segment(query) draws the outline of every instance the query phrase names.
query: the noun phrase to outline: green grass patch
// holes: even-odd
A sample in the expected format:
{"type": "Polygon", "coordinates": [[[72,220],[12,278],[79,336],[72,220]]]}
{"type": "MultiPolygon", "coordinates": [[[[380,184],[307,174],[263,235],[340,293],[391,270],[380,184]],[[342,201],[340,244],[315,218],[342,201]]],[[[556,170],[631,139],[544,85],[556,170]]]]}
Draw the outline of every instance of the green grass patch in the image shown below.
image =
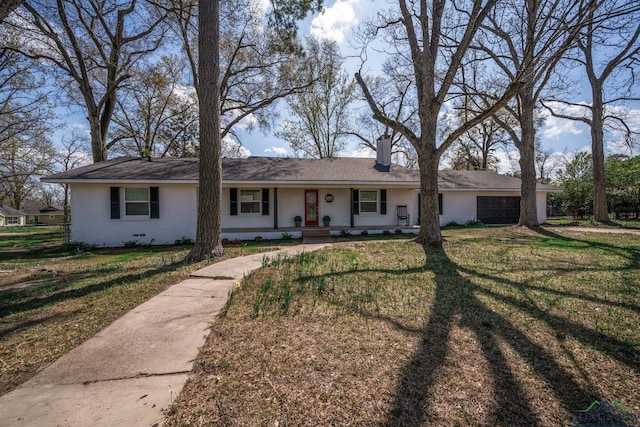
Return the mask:
{"type": "Polygon", "coordinates": [[[321,251],[267,261],[233,290],[224,315],[215,324],[167,425],[197,425],[201,419],[216,420],[223,425],[258,425],[265,422],[296,425],[570,425],[572,411],[586,408],[594,400],[618,400],[633,411],[640,409],[640,267],[640,237],[550,229],[534,231],[517,227],[447,230],[444,251],[425,250],[411,241],[345,242],[321,251]]]}
{"type": "MultiPolygon", "coordinates": [[[[62,245],[59,236],[43,234],[35,236],[19,236],[19,246],[0,246],[0,394],[9,391],[28,379],[45,366],[96,333],[123,314],[172,285],[188,277],[190,273],[211,263],[207,261],[195,264],[185,264],[183,260],[189,250],[189,246],[157,246],[141,248],[93,248],[83,245],[62,245]],[[38,240],[45,235],[46,240],[38,240]]],[[[227,248],[223,259],[271,250],[268,245],[248,247],[239,246],[227,248]]]]}
{"type": "Polygon", "coordinates": [[[14,234],[40,234],[61,233],[61,226],[22,226],[20,227],[0,227],[0,233],[3,234],[11,233],[14,234]]]}
{"type": "Polygon", "coordinates": [[[576,219],[569,217],[552,217],[547,219],[547,224],[557,226],[572,226],[595,227],[610,227],[619,228],[640,229],[640,220],[635,219],[629,220],[618,220],[614,219],[604,222],[598,222],[591,219],[576,219]]]}

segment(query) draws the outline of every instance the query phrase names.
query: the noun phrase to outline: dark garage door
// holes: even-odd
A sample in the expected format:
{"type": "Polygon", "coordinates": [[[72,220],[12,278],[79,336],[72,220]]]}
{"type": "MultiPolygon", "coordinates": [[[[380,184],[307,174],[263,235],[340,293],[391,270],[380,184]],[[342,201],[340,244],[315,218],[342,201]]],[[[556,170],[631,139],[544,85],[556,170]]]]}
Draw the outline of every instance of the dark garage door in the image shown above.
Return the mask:
{"type": "Polygon", "coordinates": [[[518,196],[503,197],[493,196],[477,196],[477,219],[486,224],[511,224],[518,223],[520,211],[520,197],[518,196]]]}

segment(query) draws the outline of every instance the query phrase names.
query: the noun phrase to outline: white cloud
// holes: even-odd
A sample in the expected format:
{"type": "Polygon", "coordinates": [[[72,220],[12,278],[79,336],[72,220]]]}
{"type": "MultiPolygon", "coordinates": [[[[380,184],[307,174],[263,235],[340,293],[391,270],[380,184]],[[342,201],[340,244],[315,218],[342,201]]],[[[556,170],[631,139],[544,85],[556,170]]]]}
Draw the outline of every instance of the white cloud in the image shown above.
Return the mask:
{"type": "Polygon", "coordinates": [[[319,39],[332,39],[339,43],[344,41],[346,31],[358,24],[354,7],[360,0],[337,0],[332,6],[327,8],[319,15],[312,20],[310,33],[315,37],[319,39]]]}
{"type": "Polygon", "coordinates": [[[223,157],[230,158],[246,158],[251,156],[251,152],[245,147],[238,142],[234,140],[228,136],[222,139],[222,153],[223,157]]]}
{"type": "Polygon", "coordinates": [[[376,152],[368,147],[361,147],[363,148],[359,148],[351,150],[348,157],[367,158],[376,158],[376,152]]]}
{"type": "Polygon", "coordinates": [[[520,155],[518,150],[502,151],[504,150],[497,150],[492,154],[498,159],[497,167],[497,171],[501,174],[512,173],[520,170],[519,161],[520,155]]]}
{"type": "Polygon", "coordinates": [[[91,132],[89,127],[85,124],[81,123],[74,123],[70,126],[73,132],[74,131],[78,132],[82,135],[90,140],[91,136],[91,132]]]}
{"type": "Polygon", "coordinates": [[[564,134],[570,133],[568,134],[578,135],[582,133],[582,130],[577,127],[577,122],[570,120],[549,116],[546,121],[545,126],[543,133],[544,137],[549,138],[556,138],[564,134]]]}
{"type": "Polygon", "coordinates": [[[632,155],[637,154],[637,150],[640,146],[640,137],[637,135],[640,134],[640,109],[636,108],[635,109],[624,106],[609,106],[606,111],[606,115],[621,118],[634,134],[631,139],[627,139],[626,129],[617,120],[609,120],[606,124],[608,134],[604,137],[606,138],[605,147],[609,154],[621,154],[632,155]]]}
{"type": "Polygon", "coordinates": [[[271,2],[270,0],[255,0],[254,3],[256,8],[257,8],[261,15],[265,15],[271,8],[272,7],[271,2]]]}
{"type": "MultiPolygon", "coordinates": [[[[546,109],[542,109],[542,114],[546,119],[543,134],[545,138],[556,138],[564,134],[580,135],[584,132],[580,125],[581,122],[555,117],[550,114],[546,109]]],[[[568,105],[558,102],[549,102],[545,103],[558,114],[566,115],[576,117],[590,117],[590,109],[582,107],[591,105],[590,104],[583,102],[578,105],[568,105]]]]}
{"type": "Polygon", "coordinates": [[[620,138],[620,139],[608,141],[605,142],[605,149],[608,154],[616,154],[633,155],[633,144],[629,144],[624,138],[620,138]]]}
{"type": "Polygon", "coordinates": [[[271,146],[271,147],[265,149],[264,152],[267,153],[272,153],[276,155],[277,156],[286,156],[288,153],[287,149],[282,147],[271,146]]]}

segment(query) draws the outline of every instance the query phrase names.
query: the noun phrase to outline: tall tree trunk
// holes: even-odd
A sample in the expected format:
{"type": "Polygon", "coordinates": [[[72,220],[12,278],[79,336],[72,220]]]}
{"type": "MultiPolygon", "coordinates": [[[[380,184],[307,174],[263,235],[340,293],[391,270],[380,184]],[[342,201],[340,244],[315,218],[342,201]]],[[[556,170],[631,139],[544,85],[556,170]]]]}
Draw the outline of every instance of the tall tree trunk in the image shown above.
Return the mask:
{"type": "Polygon", "coordinates": [[[220,240],[221,230],[221,201],[222,189],[221,184],[222,162],[221,157],[219,63],[219,0],[199,0],[199,111],[200,133],[199,198],[196,240],[195,245],[187,257],[189,261],[198,261],[212,256],[217,257],[222,256],[224,251],[220,240]]]}
{"type": "Polygon", "coordinates": [[[592,106],[592,120],[591,127],[592,149],[593,174],[594,188],[593,215],[595,221],[609,221],[609,216],[606,195],[605,170],[605,163],[603,143],[603,100],[601,86],[592,82],[592,95],[593,99],[592,106]]]}
{"type": "Polygon", "coordinates": [[[69,208],[69,184],[63,184],[64,191],[63,212],[64,213],[63,218],[63,222],[65,223],[69,223],[70,219],[69,208]]]}
{"type": "Polygon", "coordinates": [[[90,114],[88,118],[90,127],[90,133],[92,154],[94,163],[101,162],[107,160],[106,145],[102,137],[102,133],[99,116],[97,112],[94,114],[90,114]]]}
{"type": "Polygon", "coordinates": [[[521,106],[520,118],[521,132],[521,139],[518,147],[520,155],[519,161],[521,172],[521,194],[520,215],[518,225],[530,227],[535,227],[539,226],[537,214],[536,191],[537,186],[535,164],[535,126],[534,119],[535,103],[533,99],[533,87],[530,86],[523,89],[519,97],[521,106]]]}
{"type": "Polygon", "coordinates": [[[416,241],[425,247],[438,248],[442,248],[443,239],[441,234],[438,205],[438,158],[434,151],[428,150],[422,150],[422,154],[418,154],[418,160],[420,176],[420,196],[421,200],[420,209],[420,229],[416,241]]]}
{"type": "MultiPolygon", "coordinates": [[[[425,247],[442,248],[443,239],[441,234],[439,218],[438,201],[438,168],[440,157],[437,151],[436,146],[437,131],[436,124],[436,117],[426,117],[421,120],[422,140],[422,147],[418,152],[418,161],[420,176],[420,196],[421,200],[420,209],[420,230],[418,235],[416,241],[425,247]]],[[[433,110],[425,107],[420,113],[424,115],[429,115],[433,110]]]]}

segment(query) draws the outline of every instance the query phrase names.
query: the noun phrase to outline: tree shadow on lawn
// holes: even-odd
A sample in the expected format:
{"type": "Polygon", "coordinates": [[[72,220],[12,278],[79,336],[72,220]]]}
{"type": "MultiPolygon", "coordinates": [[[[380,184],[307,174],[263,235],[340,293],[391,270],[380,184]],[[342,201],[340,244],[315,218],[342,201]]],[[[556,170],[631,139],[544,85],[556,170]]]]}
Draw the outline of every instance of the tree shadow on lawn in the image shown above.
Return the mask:
{"type": "MultiPolygon", "coordinates": [[[[450,354],[449,341],[454,326],[464,328],[474,333],[491,373],[492,383],[485,388],[493,392],[496,403],[488,423],[498,425],[544,425],[546,421],[539,418],[523,386],[519,381],[499,344],[503,343],[536,371],[540,380],[553,394],[554,399],[568,412],[585,408],[596,399],[607,398],[594,394],[590,379],[583,373],[582,384],[587,384],[587,388],[576,381],[575,377],[556,360],[556,356],[535,341],[503,315],[482,301],[488,298],[519,311],[550,328],[560,340],[570,336],[585,345],[611,357],[635,371],[640,373],[640,358],[627,343],[564,317],[547,312],[528,296],[521,300],[512,296],[505,295],[473,282],[474,278],[485,281],[492,281],[500,286],[516,289],[522,293],[532,291],[565,294],[563,292],[497,277],[458,265],[443,251],[426,249],[426,266],[401,270],[383,269],[361,269],[330,273],[326,276],[338,276],[370,272],[397,275],[425,272],[433,273],[436,287],[432,310],[427,324],[419,331],[407,327],[396,319],[386,318],[377,313],[359,312],[363,315],[389,322],[394,328],[420,336],[419,348],[403,368],[391,410],[387,415],[386,426],[420,426],[434,419],[434,411],[429,402],[436,385],[438,373],[450,354]]],[[[634,310],[640,309],[633,304],[612,302],[596,296],[569,293],[571,298],[634,310]]],[[[591,246],[612,251],[624,257],[637,267],[637,253],[609,245],[586,241],[591,246]]],[[[572,356],[568,356],[578,371],[584,372],[572,356]]],[[[570,240],[562,236],[552,237],[570,240]]]]}
{"type": "Polygon", "coordinates": [[[556,242],[574,247],[577,244],[587,248],[596,249],[611,253],[621,257],[629,261],[629,267],[634,268],[640,267],[640,246],[634,247],[622,247],[600,241],[596,241],[561,235],[552,231],[549,228],[539,227],[529,229],[544,239],[540,240],[541,243],[547,243],[551,246],[556,242]]]}
{"type": "MultiPolygon", "coordinates": [[[[436,290],[432,312],[427,324],[421,333],[421,343],[413,358],[404,368],[391,412],[388,414],[387,425],[420,426],[433,414],[428,401],[436,380],[437,371],[441,368],[448,354],[448,343],[454,319],[463,327],[473,331],[491,371],[493,384],[486,387],[493,390],[496,402],[491,422],[500,425],[544,425],[543,421],[537,417],[521,385],[513,374],[510,366],[498,343],[503,342],[536,370],[545,383],[553,392],[554,398],[568,411],[584,408],[600,397],[577,383],[573,376],[563,368],[547,350],[535,342],[506,318],[483,303],[478,297],[484,295],[523,311],[536,320],[542,321],[556,332],[556,336],[571,336],[587,345],[607,354],[636,371],[640,371],[640,361],[631,349],[621,341],[564,318],[544,311],[528,300],[521,301],[515,298],[505,296],[478,285],[463,277],[460,273],[495,281],[503,285],[525,290],[528,285],[491,276],[457,265],[444,252],[427,250],[426,270],[435,274],[436,290]]],[[[600,300],[604,305],[609,302],[600,300]]]]}
{"type": "Polygon", "coordinates": [[[438,371],[443,368],[449,353],[450,334],[455,326],[466,328],[474,333],[491,373],[492,384],[485,384],[486,390],[493,390],[496,404],[491,419],[493,423],[504,425],[541,425],[535,415],[524,390],[511,370],[510,364],[498,345],[499,341],[504,341],[531,365],[537,367],[564,406],[573,408],[592,397],[575,382],[571,376],[560,367],[546,350],[534,342],[502,316],[491,309],[477,298],[477,293],[485,290],[458,274],[459,267],[442,251],[427,250],[426,270],[433,273],[436,287],[432,310],[427,324],[420,332],[420,345],[410,361],[403,368],[392,408],[387,417],[386,425],[401,426],[420,426],[437,418],[429,403],[437,378],[438,371]]]}
{"type": "MultiPolygon", "coordinates": [[[[13,314],[35,310],[53,304],[69,300],[81,298],[87,295],[130,283],[142,279],[151,279],[155,276],[168,271],[172,271],[184,265],[184,261],[180,260],[161,267],[141,273],[132,274],[107,280],[77,288],[69,289],[42,296],[43,290],[39,291],[33,288],[24,290],[10,290],[0,291],[0,319],[13,314]],[[26,297],[27,298],[19,302],[13,302],[26,297]]],[[[72,281],[65,283],[65,288],[74,285],[72,281]]],[[[52,290],[48,289],[43,292],[52,290]]]]}
{"type": "MultiPolygon", "coordinates": [[[[57,313],[50,315],[27,319],[9,324],[5,327],[0,322],[0,341],[13,334],[19,333],[35,326],[53,321],[58,322],[62,322],[68,319],[71,319],[78,315],[80,308],[63,313],[57,313]]],[[[0,387],[0,395],[2,394],[1,385],[0,387]]]]}

